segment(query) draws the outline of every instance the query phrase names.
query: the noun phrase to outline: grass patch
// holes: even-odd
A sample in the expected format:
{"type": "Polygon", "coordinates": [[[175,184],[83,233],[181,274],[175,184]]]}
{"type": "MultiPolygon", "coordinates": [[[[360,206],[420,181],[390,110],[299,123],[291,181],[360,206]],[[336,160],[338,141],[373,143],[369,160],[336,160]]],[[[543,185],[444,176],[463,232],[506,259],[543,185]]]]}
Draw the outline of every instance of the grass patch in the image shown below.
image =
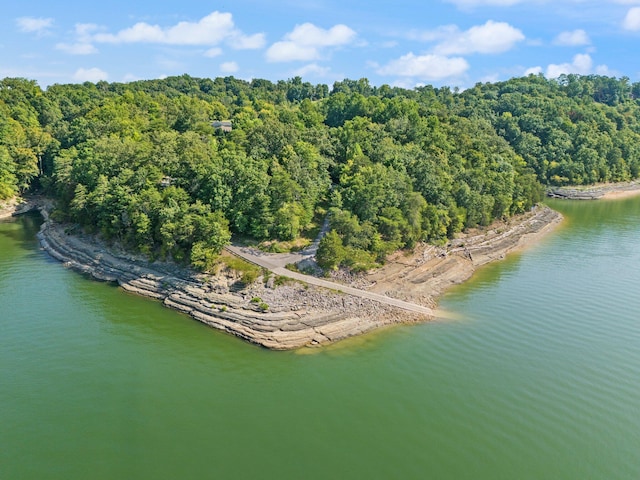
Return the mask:
{"type": "Polygon", "coordinates": [[[277,286],[281,286],[286,285],[292,282],[292,280],[282,275],[276,275],[274,279],[274,285],[277,286]]]}
{"type": "Polygon", "coordinates": [[[271,240],[262,242],[257,246],[261,250],[270,253],[288,253],[302,250],[311,244],[312,240],[302,237],[289,241],[285,241],[271,240]]]}
{"type": "Polygon", "coordinates": [[[241,275],[241,281],[246,285],[253,283],[262,273],[262,268],[246,261],[238,257],[230,255],[222,255],[218,260],[230,269],[240,273],[241,275]]]}

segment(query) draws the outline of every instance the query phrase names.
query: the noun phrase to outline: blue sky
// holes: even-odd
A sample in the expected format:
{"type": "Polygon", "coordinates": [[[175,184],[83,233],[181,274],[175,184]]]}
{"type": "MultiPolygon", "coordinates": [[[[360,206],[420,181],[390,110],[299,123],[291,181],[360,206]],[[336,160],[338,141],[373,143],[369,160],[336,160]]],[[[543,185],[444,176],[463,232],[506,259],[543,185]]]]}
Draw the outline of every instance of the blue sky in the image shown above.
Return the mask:
{"type": "Polygon", "coordinates": [[[367,77],[373,85],[390,84],[409,88],[425,84],[466,88],[480,82],[503,80],[533,72],[556,78],[560,73],[597,74],[628,77],[633,81],[640,81],[640,0],[442,0],[434,1],[264,0],[152,2],[147,0],[90,2],[74,0],[60,2],[25,0],[4,5],[0,26],[0,77],[23,77],[36,80],[43,88],[51,84],[106,80],[115,83],[185,74],[197,77],[234,76],[241,79],[264,78],[274,81],[300,76],[308,82],[331,84],[338,79],[367,77]]]}

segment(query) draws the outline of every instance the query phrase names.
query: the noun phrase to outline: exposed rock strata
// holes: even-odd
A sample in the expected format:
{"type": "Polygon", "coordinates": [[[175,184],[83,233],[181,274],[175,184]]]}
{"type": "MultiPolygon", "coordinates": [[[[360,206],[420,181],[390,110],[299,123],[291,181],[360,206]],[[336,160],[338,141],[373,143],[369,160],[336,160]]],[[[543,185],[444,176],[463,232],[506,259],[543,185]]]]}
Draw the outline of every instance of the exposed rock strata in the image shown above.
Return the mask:
{"type": "Polygon", "coordinates": [[[559,224],[563,218],[559,213],[545,206],[540,206],[526,214],[506,222],[497,222],[483,231],[473,231],[462,235],[441,247],[424,244],[417,247],[412,255],[408,257],[400,252],[394,254],[383,268],[359,279],[360,286],[369,290],[382,293],[409,301],[426,303],[435,301],[445,290],[468,279],[478,267],[495,260],[502,259],[509,253],[527,246],[559,224]]]}
{"type": "Polygon", "coordinates": [[[635,181],[595,185],[580,187],[560,187],[552,188],[547,191],[548,196],[554,198],[558,198],[574,200],[594,200],[608,197],[609,196],[621,196],[625,194],[629,194],[640,193],[640,181],[635,181]]]}
{"type": "MultiPolygon", "coordinates": [[[[93,237],[65,232],[65,227],[50,220],[44,208],[45,221],[38,236],[44,249],[67,266],[103,281],[116,282],[126,291],[160,300],[167,306],[185,313],[206,324],[268,348],[289,349],[328,343],[367,332],[386,325],[426,320],[424,315],[414,314],[372,301],[292,281],[276,287],[272,279],[261,279],[246,287],[242,286],[238,273],[226,269],[213,276],[203,275],[162,262],[149,263],[142,258],[104,245],[93,237]]],[[[502,257],[508,252],[519,247],[531,236],[540,235],[559,222],[561,216],[546,207],[539,207],[517,221],[498,225],[483,233],[469,234],[455,240],[445,247],[420,245],[411,256],[396,254],[385,267],[370,274],[349,280],[355,286],[428,306],[435,306],[435,299],[449,286],[467,280],[477,266],[502,257]]]]}
{"type": "Polygon", "coordinates": [[[240,280],[235,272],[226,270],[215,276],[201,275],[169,264],[157,263],[150,264],[135,256],[113,252],[94,239],[65,233],[64,227],[48,219],[44,210],[45,221],[38,235],[42,247],[51,255],[69,267],[103,281],[116,282],[126,291],[160,300],[167,306],[187,314],[206,324],[271,349],[290,349],[327,343],[367,332],[389,324],[425,320],[424,316],[411,314],[389,306],[293,282],[275,287],[260,279],[248,287],[238,287],[240,280]],[[262,305],[268,305],[264,312],[262,305]]]}
{"type": "Polygon", "coordinates": [[[27,200],[17,197],[0,202],[0,220],[8,219],[14,216],[26,213],[30,211],[37,210],[43,205],[44,200],[38,197],[27,200]]]}

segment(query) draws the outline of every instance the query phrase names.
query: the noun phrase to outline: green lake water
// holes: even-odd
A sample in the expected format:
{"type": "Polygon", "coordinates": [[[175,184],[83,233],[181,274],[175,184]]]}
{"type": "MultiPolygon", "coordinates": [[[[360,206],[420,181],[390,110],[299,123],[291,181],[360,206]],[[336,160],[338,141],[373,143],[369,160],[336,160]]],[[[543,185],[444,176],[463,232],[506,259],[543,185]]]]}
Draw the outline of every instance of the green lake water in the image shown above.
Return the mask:
{"type": "Polygon", "coordinates": [[[0,479],[421,479],[640,479],[640,198],[615,201],[549,203],[567,216],[564,225],[533,248],[481,269],[471,281],[452,290],[441,303],[459,319],[388,329],[322,349],[272,353],[206,327],[155,302],[125,293],[112,285],[95,282],[66,269],[39,249],[35,237],[39,221],[35,215],[0,225],[0,479]]]}

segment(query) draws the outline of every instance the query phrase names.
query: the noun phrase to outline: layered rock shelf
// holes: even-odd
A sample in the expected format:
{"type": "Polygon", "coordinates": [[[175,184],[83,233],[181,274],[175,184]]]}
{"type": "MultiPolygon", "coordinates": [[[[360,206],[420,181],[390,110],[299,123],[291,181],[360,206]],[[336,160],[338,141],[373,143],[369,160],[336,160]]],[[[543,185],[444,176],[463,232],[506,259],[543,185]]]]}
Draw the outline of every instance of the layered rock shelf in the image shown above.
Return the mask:
{"type": "Polygon", "coordinates": [[[594,185],[582,187],[558,187],[549,189],[547,193],[548,197],[575,200],[593,200],[611,197],[618,197],[622,196],[640,194],[640,181],[635,181],[594,185]]]}
{"type": "Polygon", "coordinates": [[[212,276],[202,275],[165,263],[150,263],[122,252],[116,253],[94,238],[67,234],[64,227],[48,219],[47,212],[43,211],[45,219],[38,237],[43,248],[66,266],[102,281],[116,282],[126,291],[162,301],[166,306],[187,314],[201,322],[267,348],[276,349],[289,349],[324,344],[367,332],[389,324],[425,320],[424,316],[408,313],[393,307],[296,282],[289,282],[285,285],[276,286],[262,278],[247,286],[242,285],[238,274],[229,269],[212,276]]]}
{"type": "MultiPolygon", "coordinates": [[[[283,350],[330,343],[389,325],[430,320],[430,316],[405,310],[368,299],[290,279],[276,283],[273,274],[267,271],[253,283],[244,285],[240,273],[225,267],[213,275],[200,274],[168,262],[150,262],[145,258],[104,243],[94,236],[84,234],[72,226],[59,224],[51,220],[47,213],[50,207],[44,199],[20,204],[19,213],[39,207],[44,219],[38,237],[43,249],[66,266],[98,280],[118,283],[125,291],[154,299],[203,323],[267,348],[283,350]]],[[[561,215],[547,207],[541,206],[526,214],[506,222],[499,222],[486,229],[469,232],[443,246],[420,244],[411,255],[401,252],[391,256],[385,266],[369,273],[355,277],[337,275],[332,279],[345,285],[434,308],[438,297],[448,288],[469,278],[478,266],[502,258],[508,253],[535,240],[560,222],[561,215]]],[[[16,203],[3,210],[8,214],[16,213],[16,203]]]]}

